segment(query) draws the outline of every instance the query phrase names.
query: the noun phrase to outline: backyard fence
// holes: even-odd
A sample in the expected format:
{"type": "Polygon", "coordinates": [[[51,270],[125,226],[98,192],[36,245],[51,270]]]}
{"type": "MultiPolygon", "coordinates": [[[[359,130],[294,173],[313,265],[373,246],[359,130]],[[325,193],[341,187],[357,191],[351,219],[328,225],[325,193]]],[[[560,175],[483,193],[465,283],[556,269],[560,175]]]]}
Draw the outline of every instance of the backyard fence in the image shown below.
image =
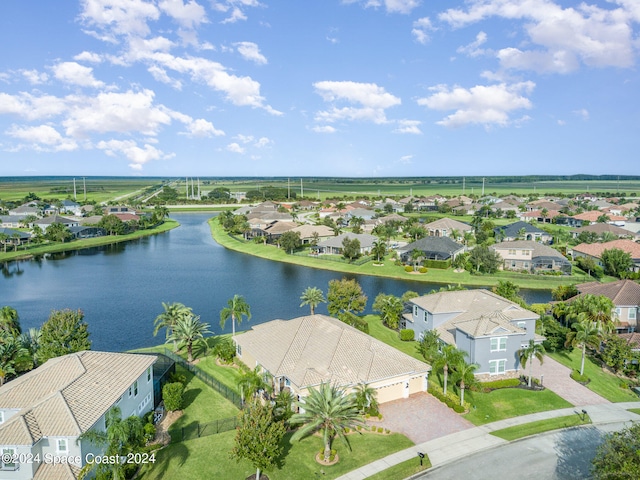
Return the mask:
{"type": "Polygon", "coordinates": [[[182,358],[169,350],[165,349],[164,354],[186,369],[190,372],[239,408],[243,408],[241,396],[228,387],[220,382],[216,379],[196,366],[192,365],[182,358]]]}
{"type": "Polygon", "coordinates": [[[189,425],[184,427],[170,428],[168,432],[171,438],[171,443],[175,443],[202,437],[221,433],[235,429],[238,424],[238,420],[235,416],[206,423],[198,423],[189,425]]]}

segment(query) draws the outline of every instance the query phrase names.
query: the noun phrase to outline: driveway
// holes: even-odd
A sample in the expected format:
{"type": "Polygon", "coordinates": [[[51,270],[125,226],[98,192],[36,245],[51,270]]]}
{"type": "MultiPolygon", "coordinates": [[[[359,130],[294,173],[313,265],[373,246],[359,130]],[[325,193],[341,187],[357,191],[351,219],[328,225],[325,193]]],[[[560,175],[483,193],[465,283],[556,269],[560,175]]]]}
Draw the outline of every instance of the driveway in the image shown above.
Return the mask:
{"type": "Polygon", "coordinates": [[[394,432],[402,433],[417,444],[474,427],[472,423],[463,418],[437,399],[427,393],[417,393],[408,398],[385,403],[380,406],[380,411],[383,416],[383,422],[369,422],[370,424],[382,426],[394,432]]]}
{"type": "MultiPolygon", "coordinates": [[[[559,396],[575,406],[602,404],[609,403],[609,401],[582,385],[570,378],[571,370],[548,356],[544,356],[542,367],[538,360],[534,358],[533,367],[533,376],[538,377],[543,374],[543,385],[548,388],[559,396]]],[[[523,373],[528,376],[528,365],[523,373]]]]}

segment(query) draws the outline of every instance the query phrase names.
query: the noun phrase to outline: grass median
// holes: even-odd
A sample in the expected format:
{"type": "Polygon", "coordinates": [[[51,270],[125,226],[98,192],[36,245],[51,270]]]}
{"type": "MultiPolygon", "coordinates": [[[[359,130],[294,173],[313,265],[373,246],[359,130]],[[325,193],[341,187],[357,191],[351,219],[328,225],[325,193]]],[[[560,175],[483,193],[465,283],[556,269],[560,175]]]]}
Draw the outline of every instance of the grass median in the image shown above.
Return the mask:
{"type": "Polygon", "coordinates": [[[542,420],[521,425],[514,426],[492,432],[491,434],[505,440],[510,441],[545,432],[560,429],[573,427],[590,424],[592,423],[588,415],[582,417],[577,414],[572,415],[542,420]]]}

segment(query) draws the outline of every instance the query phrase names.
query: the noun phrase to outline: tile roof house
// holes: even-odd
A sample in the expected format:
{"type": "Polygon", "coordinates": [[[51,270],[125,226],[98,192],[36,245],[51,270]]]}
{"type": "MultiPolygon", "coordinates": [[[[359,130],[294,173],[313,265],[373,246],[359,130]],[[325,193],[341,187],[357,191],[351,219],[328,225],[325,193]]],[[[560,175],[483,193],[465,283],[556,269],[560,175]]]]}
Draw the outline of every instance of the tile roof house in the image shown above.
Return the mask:
{"type": "Polygon", "coordinates": [[[422,338],[426,331],[436,330],[442,342],[453,345],[468,353],[467,362],[479,364],[476,375],[482,377],[501,375],[506,376],[516,375],[520,367],[517,351],[528,344],[530,339],[540,343],[544,339],[535,334],[535,324],[539,315],[484,289],[469,290],[434,293],[410,299],[411,312],[404,315],[401,328],[414,329],[417,338],[422,338]]]}
{"type": "Polygon", "coordinates": [[[552,239],[552,235],[541,229],[527,222],[519,221],[514,223],[507,225],[494,228],[494,234],[497,242],[519,240],[531,240],[545,243],[549,243],[552,239]]]}
{"type": "Polygon", "coordinates": [[[615,307],[614,313],[618,322],[616,329],[620,332],[633,332],[637,331],[638,323],[638,315],[640,312],[640,284],[630,280],[621,280],[609,283],[592,282],[575,285],[580,295],[570,298],[568,302],[583,295],[589,294],[598,296],[602,295],[612,300],[615,307]]]}
{"type": "Polygon", "coordinates": [[[239,357],[250,369],[258,366],[270,373],[274,379],[276,393],[287,388],[295,395],[304,396],[310,387],[316,387],[323,382],[335,384],[348,391],[359,383],[365,383],[377,390],[377,398],[380,403],[407,397],[411,394],[426,390],[430,366],[332,317],[317,314],[286,320],[275,320],[255,326],[250,330],[235,337],[239,357]]]}
{"type": "Polygon", "coordinates": [[[49,226],[55,223],[60,223],[68,227],[79,226],[79,221],[69,218],[56,214],[40,219],[34,222],[34,225],[39,225],[45,233],[49,226]]]}
{"type": "Polygon", "coordinates": [[[640,235],[630,230],[607,223],[595,223],[571,231],[573,238],[577,238],[582,232],[591,232],[600,235],[606,233],[610,233],[620,238],[626,238],[633,239],[640,238],[640,235]]]}
{"type": "Polygon", "coordinates": [[[450,237],[453,230],[459,231],[458,238],[454,238],[454,240],[458,240],[467,232],[473,231],[473,227],[471,225],[449,218],[442,218],[429,223],[424,226],[430,236],[443,237],[450,237]]]}
{"type": "Polygon", "coordinates": [[[560,271],[566,274],[571,274],[572,268],[571,262],[558,251],[550,247],[534,241],[528,240],[522,240],[518,241],[503,242],[492,245],[489,248],[497,252],[503,259],[502,269],[507,270],[527,271],[533,273],[539,273],[560,271]]]}
{"type": "Polygon", "coordinates": [[[574,261],[577,257],[584,256],[582,257],[592,258],[597,262],[599,266],[603,266],[601,258],[602,254],[605,250],[615,249],[619,249],[630,254],[634,264],[633,271],[640,271],[640,244],[631,240],[621,239],[602,243],[594,243],[590,244],[584,243],[578,245],[572,248],[570,252],[574,261]]]}
{"type": "Polygon", "coordinates": [[[398,249],[397,251],[403,261],[407,262],[411,261],[411,253],[415,250],[422,251],[426,260],[448,260],[454,258],[465,251],[465,247],[448,237],[428,236],[408,244],[398,249]]]}
{"type": "Polygon", "coordinates": [[[597,223],[599,218],[604,215],[608,218],[607,222],[619,226],[624,226],[627,219],[623,216],[619,216],[610,214],[599,210],[590,210],[592,211],[587,211],[580,214],[573,215],[572,218],[583,222],[583,224],[588,224],[597,223]]]}
{"type": "Polygon", "coordinates": [[[330,237],[320,241],[316,247],[319,254],[334,254],[338,255],[342,254],[343,246],[343,241],[347,238],[352,239],[350,240],[357,239],[360,243],[360,254],[366,254],[370,253],[374,242],[379,241],[379,238],[373,235],[367,234],[344,233],[337,236],[330,237]]]}
{"type": "Polygon", "coordinates": [[[299,235],[303,244],[307,244],[311,243],[314,239],[314,233],[316,233],[318,240],[329,238],[334,236],[334,231],[329,227],[325,225],[315,225],[306,224],[295,227],[291,231],[301,234],[299,235]]]}
{"type": "Polygon", "coordinates": [[[76,479],[88,453],[101,454],[103,449],[88,441],[79,439],[80,435],[90,430],[105,431],[105,415],[113,406],[119,406],[124,417],[135,415],[142,416],[154,408],[153,365],[157,356],[91,351],[83,351],[51,359],[39,367],[11,381],[0,387],[0,453],[22,456],[26,458],[41,458],[40,462],[6,462],[4,458],[0,463],[0,477],[4,480],[18,479],[23,480],[76,479]],[[54,465],[43,460],[48,457],[63,457],[69,461],[65,464],[54,465]]]}

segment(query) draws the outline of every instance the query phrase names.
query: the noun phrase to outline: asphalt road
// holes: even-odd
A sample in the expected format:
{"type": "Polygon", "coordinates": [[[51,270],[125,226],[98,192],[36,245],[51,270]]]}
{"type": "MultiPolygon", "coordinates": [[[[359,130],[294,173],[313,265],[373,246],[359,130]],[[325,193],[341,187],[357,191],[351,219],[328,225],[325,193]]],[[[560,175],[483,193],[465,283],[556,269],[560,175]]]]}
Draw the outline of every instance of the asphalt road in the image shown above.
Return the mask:
{"type": "Polygon", "coordinates": [[[591,461],[595,455],[596,449],[606,433],[623,429],[629,424],[615,423],[605,425],[581,427],[552,432],[517,441],[463,458],[455,462],[430,471],[416,478],[422,480],[458,480],[462,479],[473,480],[507,480],[514,477],[520,480],[534,479],[539,480],[584,480],[590,478],[591,461]]]}

